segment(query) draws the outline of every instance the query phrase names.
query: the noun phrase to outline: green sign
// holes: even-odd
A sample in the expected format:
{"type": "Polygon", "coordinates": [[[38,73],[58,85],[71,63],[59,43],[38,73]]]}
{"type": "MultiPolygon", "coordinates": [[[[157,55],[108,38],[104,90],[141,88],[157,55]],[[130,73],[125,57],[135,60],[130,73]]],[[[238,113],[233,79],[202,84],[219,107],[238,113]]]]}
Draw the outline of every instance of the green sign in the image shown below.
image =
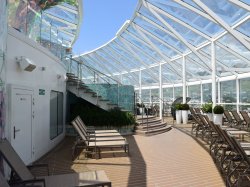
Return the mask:
{"type": "Polygon", "coordinates": [[[43,89],[39,89],[39,95],[45,95],[45,90],[43,89]]]}

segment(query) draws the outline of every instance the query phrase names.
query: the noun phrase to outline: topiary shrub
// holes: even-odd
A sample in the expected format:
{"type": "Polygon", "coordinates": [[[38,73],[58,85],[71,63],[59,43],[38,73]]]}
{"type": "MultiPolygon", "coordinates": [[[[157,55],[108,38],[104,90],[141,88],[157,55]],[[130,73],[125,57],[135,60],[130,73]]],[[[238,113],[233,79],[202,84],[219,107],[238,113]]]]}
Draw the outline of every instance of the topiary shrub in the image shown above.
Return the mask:
{"type": "Polygon", "coordinates": [[[223,114],[224,113],[224,109],[223,106],[220,105],[216,105],[213,110],[213,113],[216,114],[223,114]]]}
{"type": "Polygon", "coordinates": [[[212,103],[206,103],[202,105],[202,110],[206,113],[212,113],[212,103]]]}
{"type": "Polygon", "coordinates": [[[180,110],[189,110],[189,105],[186,103],[182,104],[182,108],[181,106],[182,109],[180,110]]]}

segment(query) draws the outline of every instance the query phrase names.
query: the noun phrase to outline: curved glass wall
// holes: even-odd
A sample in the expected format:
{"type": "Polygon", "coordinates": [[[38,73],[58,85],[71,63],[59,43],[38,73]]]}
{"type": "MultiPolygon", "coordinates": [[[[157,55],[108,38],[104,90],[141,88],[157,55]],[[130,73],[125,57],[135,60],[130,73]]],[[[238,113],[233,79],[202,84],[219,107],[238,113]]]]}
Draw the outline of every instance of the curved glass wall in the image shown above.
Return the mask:
{"type": "Polygon", "coordinates": [[[181,1],[175,0],[143,0],[138,2],[138,5],[132,18],[124,24],[113,39],[101,47],[90,52],[78,56],[76,57],[90,66],[95,67],[100,71],[115,79],[120,80],[122,84],[129,84],[134,85],[138,93],[141,93],[142,100],[146,102],[152,102],[152,90],[158,89],[157,95],[165,99],[169,102],[178,97],[182,97],[184,93],[191,98],[190,104],[196,105],[213,101],[222,104],[227,108],[247,108],[248,104],[247,87],[250,75],[250,41],[249,37],[250,23],[250,5],[248,1],[240,0],[225,0],[221,1],[211,0],[185,0],[181,1]],[[216,93],[216,97],[212,97],[212,90],[216,93]],[[183,85],[186,85],[186,89],[183,89],[183,85]]]}
{"type": "Polygon", "coordinates": [[[81,1],[75,0],[55,0],[51,1],[43,0],[24,0],[16,1],[8,0],[8,24],[15,29],[23,33],[30,38],[39,43],[43,46],[49,49],[52,53],[61,58],[65,55],[65,49],[70,48],[75,41],[78,35],[81,19],[81,1]]]}

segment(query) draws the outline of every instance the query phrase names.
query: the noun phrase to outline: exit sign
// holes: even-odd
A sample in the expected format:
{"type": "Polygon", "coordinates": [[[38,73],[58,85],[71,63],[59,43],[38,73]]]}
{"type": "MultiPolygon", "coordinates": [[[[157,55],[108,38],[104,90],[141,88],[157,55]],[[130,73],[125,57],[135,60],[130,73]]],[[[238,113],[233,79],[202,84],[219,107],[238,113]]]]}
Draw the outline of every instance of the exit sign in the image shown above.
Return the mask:
{"type": "Polygon", "coordinates": [[[39,95],[45,95],[45,90],[43,89],[39,89],[39,95]]]}

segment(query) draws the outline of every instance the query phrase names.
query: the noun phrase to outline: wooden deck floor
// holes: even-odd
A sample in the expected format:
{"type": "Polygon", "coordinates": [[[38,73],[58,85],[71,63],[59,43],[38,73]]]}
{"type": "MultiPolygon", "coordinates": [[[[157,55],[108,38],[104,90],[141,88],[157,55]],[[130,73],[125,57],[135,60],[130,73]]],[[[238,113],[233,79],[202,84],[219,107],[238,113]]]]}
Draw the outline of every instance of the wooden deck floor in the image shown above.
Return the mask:
{"type": "Polygon", "coordinates": [[[73,172],[81,172],[95,170],[104,170],[111,181],[114,187],[124,187],[126,186],[133,187],[193,187],[197,186],[210,187],[221,187],[225,185],[221,176],[208,152],[196,141],[191,137],[177,129],[173,128],[172,130],[163,134],[147,137],[140,136],[136,135],[127,137],[130,147],[130,157],[121,152],[114,153],[106,153],[102,154],[103,159],[87,159],[81,154],[79,158],[73,161],[71,159],[71,149],[74,139],[73,137],[68,137],[50,153],[38,161],[44,163],[49,163],[51,174],[57,174],[73,172]]]}

